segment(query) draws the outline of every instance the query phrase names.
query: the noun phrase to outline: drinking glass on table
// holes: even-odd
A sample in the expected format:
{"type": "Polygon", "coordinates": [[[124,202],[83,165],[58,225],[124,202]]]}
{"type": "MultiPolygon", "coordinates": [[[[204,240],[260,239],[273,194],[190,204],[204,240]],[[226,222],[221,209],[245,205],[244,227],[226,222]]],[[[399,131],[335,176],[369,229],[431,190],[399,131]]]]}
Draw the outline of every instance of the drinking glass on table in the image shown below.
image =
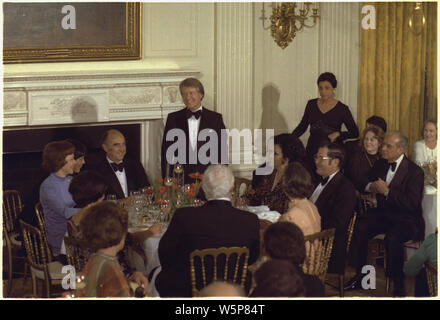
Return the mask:
{"type": "Polygon", "coordinates": [[[149,186],[151,187],[147,187],[141,188],[141,193],[143,194],[147,201],[147,205],[151,205],[153,197],[153,193],[154,191],[153,187],[149,186]]]}

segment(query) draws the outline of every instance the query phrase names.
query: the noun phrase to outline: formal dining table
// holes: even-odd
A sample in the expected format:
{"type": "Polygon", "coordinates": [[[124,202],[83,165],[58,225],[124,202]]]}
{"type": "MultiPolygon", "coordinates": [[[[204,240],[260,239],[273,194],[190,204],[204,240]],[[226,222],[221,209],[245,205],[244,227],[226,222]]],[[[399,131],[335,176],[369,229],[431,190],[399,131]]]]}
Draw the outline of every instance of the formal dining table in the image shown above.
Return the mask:
{"type": "Polygon", "coordinates": [[[437,226],[437,190],[434,186],[430,185],[426,185],[424,189],[424,193],[422,201],[423,216],[425,223],[425,238],[431,234],[434,233],[437,226]]]}
{"type": "MultiPolygon", "coordinates": [[[[166,230],[166,224],[163,228],[162,233],[148,238],[144,240],[142,246],[144,250],[145,254],[147,258],[147,264],[146,268],[147,276],[149,275],[152,277],[150,283],[154,284],[157,276],[161,272],[160,262],[158,254],[158,249],[160,241],[162,236],[166,230]],[[154,269],[154,272],[150,275],[150,274],[154,269]]],[[[280,216],[280,212],[272,211],[266,206],[258,206],[256,207],[246,207],[240,208],[253,213],[257,215],[266,228],[268,224],[276,222],[280,216]]],[[[156,289],[154,285],[150,285],[148,295],[150,297],[159,297],[159,294],[156,289]]],[[[128,232],[136,232],[138,228],[130,228],[128,232]]]]}

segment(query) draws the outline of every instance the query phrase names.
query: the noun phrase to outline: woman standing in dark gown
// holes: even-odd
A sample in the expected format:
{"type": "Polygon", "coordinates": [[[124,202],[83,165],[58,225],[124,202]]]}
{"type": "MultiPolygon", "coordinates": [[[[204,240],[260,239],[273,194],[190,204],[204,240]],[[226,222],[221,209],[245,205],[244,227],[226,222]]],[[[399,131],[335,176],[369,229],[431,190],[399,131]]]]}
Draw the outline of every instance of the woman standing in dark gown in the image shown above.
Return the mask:
{"type": "Polygon", "coordinates": [[[306,106],[304,114],[301,121],[291,134],[297,137],[302,136],[310,124],[310,135],[307,144],[306,149],[308,161],[314,165],[313,157],[316,153],[320,145],[327,142],[334,142],[342,144],[344,140],[351,138],[357,138],[359,134],[358,128],[355,122],[348,106],[339,101],[334,98],[334,92],[337,85],[336,77],[331,73],[327,72],[320,75],[317,81],[320,97],[315,99],[309,100],[306,106]],[[341,131],[342,123],[347,127],[348,131],[341,131]]]}

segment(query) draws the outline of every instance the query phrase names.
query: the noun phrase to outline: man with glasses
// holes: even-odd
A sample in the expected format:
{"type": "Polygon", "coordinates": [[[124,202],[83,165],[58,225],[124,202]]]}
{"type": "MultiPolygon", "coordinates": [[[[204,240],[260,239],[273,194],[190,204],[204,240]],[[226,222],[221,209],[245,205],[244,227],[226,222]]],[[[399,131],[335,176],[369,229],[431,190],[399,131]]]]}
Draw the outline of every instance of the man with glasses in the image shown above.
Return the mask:
{"type": "Polygon", "coordinates": [[[349,222],[354,213],[357,201],[355,187],[340,171],[344,161],[344,151],[340,145],[333,143],[328,143],[321,146],[314,158],[316,167],[316,172],[322,179],[314,191],[310,199],[317,207],[321,217],[321,225],[323,230],[326,229],[336,228],[332,254],[329,263],[328,272],[343,275],[345,270],[347,231],[349,222]]]}

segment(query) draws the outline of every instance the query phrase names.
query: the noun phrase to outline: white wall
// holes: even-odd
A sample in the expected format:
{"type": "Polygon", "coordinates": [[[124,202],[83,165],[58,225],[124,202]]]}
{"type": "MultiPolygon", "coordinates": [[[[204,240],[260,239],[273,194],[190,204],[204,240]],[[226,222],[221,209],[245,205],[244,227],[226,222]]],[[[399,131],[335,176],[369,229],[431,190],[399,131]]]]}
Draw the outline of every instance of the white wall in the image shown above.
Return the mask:
{"type": "MultiPolygon", "coordinates": [[[[320,3],[320,10],[321,18],[315,27],[298,32],[296,36],[286,49],[281,49],[273,40],[270,34],[270,30],[264,30],[261,18],[262,3],[256,3],[254,7],[255,39],[255,111],[254,127],[259,128],[275,128],[275,133],[291,132],[301,120],[307,100],[318,97],[316,81],[320,73],[327,71],[333,72],[338,80],[338,87],[336,93],[336,98],[349,105],[355,119],[357,114],[358,73],[359,53],[359,3],[320,3]]],[[[266,2],[265,9],[266,20],[264,27],[268,27],[270,22],[271,6],[266,2]]],[[[303,136],[304,143],[308,133],[303,136]]]]}

